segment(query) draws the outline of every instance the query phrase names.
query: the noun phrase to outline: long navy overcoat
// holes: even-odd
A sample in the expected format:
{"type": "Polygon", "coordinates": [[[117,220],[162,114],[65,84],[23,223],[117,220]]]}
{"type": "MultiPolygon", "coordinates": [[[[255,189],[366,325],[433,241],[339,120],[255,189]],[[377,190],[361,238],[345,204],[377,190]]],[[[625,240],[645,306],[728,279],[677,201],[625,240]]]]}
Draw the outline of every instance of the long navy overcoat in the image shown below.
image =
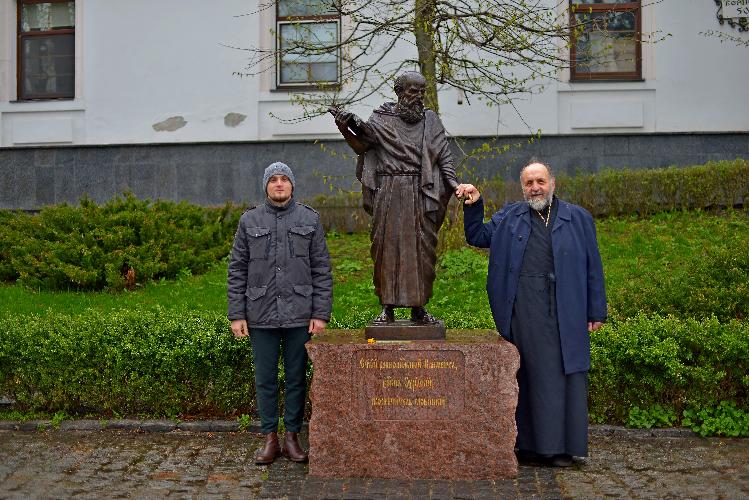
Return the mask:
{"type": "MultiPolygon", "coordinates": [[[[607,316],[604,275],[596,238],[595,224],[589,212],[578,206],[555,198],[558,203],[557,215],[552,230],[552,245],[556,283],[556,306],[565,374],[590,370],[590,340],[587,328],[588,321],[604,321],[607,316]]],[[[527,202],[509,204],[494,214],[488,222],[483,222],[484,211],[483,198],[473,204],[464,206],[464,219],[466,240],[471,245],[483,248],[490,248],[489,266],[486,286],[491,309],[496,326],[501,335],[509,340],[511,319],[523,257],[531,230],[531,211],[527,202]]]]}

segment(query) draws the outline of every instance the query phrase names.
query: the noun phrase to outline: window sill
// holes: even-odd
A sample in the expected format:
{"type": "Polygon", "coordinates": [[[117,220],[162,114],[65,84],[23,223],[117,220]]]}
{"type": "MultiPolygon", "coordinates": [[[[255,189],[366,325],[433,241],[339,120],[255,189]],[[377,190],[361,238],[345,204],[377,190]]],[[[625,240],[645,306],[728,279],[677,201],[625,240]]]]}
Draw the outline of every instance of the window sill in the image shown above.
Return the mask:
{"type": "Polygon", "coordinates": [[[49,99],[51,100],[17,101],[0,102],[0,112],[35,112],[58,111],[85,111],[85,102],[80,99],[49,99]]]}
{"type": "Polygon", "coordinates": [[[332,85],[324,89],[320,89],[317,85],[282,86],[278,86],[269,90],[270,92],[275,93],[311,92],[318,92],[322,93],[339,91],[341,89],[340,84],[335,84],[337,85],[332,85]]]}
{"type": "Polygon", "coordinates": [[[557,85],[557,91],[561,93],[568,92],[591,91],[591,92],[600,91],[638,90],[654,90],[655,86],[653,81],[639,80],[589,80],[581,81],[560,82],[557,85]]]}

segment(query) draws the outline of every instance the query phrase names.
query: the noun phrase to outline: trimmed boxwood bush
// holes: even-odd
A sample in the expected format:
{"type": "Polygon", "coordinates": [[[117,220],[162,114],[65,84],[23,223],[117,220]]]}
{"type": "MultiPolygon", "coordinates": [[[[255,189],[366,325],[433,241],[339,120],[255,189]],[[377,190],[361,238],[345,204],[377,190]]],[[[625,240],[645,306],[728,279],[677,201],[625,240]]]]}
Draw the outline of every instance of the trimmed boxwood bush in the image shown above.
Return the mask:
{"type": "MultiPolygon", "coordinates": [[[[0,393],[15,399],[17,409],[76,412],[93,411],[116,415],[234,415],[252,412],[255,404],[250,341],[232,337],[227,319],[218,314],[158,309],[113,313],[90,311],[79,316],[51,314],[0,319],[0,393]]],[[[614,321],[592,334],[592,368],[590,372],[590,417],[597,422],[626,423],[633,415],[643,420],[641,409],[661,407],[680,417],[686,409],[693,416],[724,401],[746,411],[749,388],[749,325],[738,321],[719,323],[715,318],[700,321],[641,315],[628,321],[614,321]]]]}
{"type": "Polygon", "coordinates": [[[639,315],[626,321],[613,321],[591,334],[590,409],[592,421],[626,423],[632,408],[647,409],[657,405],[673,410],[675,415],[682,415],[684,410],[690,410],[716,407],[723,399],[749,411],[749,324],[734,320],[723,324],[714,318],[701,320],[639,315]]]}
{"type": "MultiPolygon", "coordinates": [[[[749,204],[749,160],[737,159],[736,160],[712,161],[703,165],[646,169],[604,169],[595,173],[580,173],[573,175],[556,172],[556,190],[561,198],[585,208],[596,217],[635,214],[644,215],[673,210],[684,210],[740,206],[749,204]]],[[[497,178],[476,182],[490,209],[497,210],[506,203],[521,199],[521,190],[518,179],[505,180],[497,178]]]]}
{"type": "Polygon", "coordinates": [[[77,412],[93,411],[116,415],[225,415],[252,413],[254,402],[254,379],[249,338],[236,340],[231,333],[228,322],[222,314],[196,313],[157,309],[108,313],[91,310],[81,315],[48,314],[0,318],[0,393],[15,400],[16,409],[77,412]]]}
{"type": "MultiPolygon", "coordinates": [[[[641,216],[666,211],[749,206],[749,159],[712,161],[703,165],[646,169],[604,169],[595,173],[580,173],[573,175],[557,172],[556,177],[557,194],[565,200],[584,207],[597,217],[637,214],[641,216]]],[[[327,226],[340,231],[367,231],[370,220],[361,207],[361,195],[357,190],[330,195],[321,195],[314,198],[312,205],[320,209],[327,226]]],[[[469,172],[460,176],[463,181],[473,183],[480,189],[488,213],[498,210],[507,203],[522,200],[521,188],[517,178],[506,180],[500,177],[480,180],[469,172]]],[[[446,225],[462,224],[462,210],[458,204],[452,199],[446,225]]]]}

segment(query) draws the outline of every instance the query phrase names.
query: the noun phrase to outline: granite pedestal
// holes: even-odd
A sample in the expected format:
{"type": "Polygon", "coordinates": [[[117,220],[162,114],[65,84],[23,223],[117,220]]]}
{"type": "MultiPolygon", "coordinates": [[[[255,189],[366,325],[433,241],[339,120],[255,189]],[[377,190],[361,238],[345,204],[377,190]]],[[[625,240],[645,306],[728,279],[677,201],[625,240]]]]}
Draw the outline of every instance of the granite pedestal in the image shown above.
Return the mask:
{"type": "Polygon", "coordinates": [[[368,344],[362,331],[334,330],[313,337],[306,347],[315,368],[310,396],[313,408],[309,426],[309,475],[324,477],[359,477],[457,479],[495,479],[515,477],[518,469],[513,449],[516,437],[515,414],[518,392],[516,373],[519,367],[519,356],[515,347],[491,331],[447,331],[446,341],[377,341],[368,344]]]}

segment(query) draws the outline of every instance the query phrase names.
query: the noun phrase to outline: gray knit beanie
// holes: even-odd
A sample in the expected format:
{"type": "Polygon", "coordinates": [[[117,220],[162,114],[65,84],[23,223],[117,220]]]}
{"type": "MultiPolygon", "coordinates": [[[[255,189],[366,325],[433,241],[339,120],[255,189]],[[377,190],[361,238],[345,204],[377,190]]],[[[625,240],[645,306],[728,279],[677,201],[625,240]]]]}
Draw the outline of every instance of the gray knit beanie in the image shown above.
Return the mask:
{"type": "Polygon", "coordinates": [[[285,164],[281,162],[274,162],[265,169],[263,177],[263,192],[267,191],[267,185],[271,177],[275,175],[285,175],[290,181],[292,185],[292,191],[295,186],[295,178],[293,173],[291,169],[285,164]]]}

